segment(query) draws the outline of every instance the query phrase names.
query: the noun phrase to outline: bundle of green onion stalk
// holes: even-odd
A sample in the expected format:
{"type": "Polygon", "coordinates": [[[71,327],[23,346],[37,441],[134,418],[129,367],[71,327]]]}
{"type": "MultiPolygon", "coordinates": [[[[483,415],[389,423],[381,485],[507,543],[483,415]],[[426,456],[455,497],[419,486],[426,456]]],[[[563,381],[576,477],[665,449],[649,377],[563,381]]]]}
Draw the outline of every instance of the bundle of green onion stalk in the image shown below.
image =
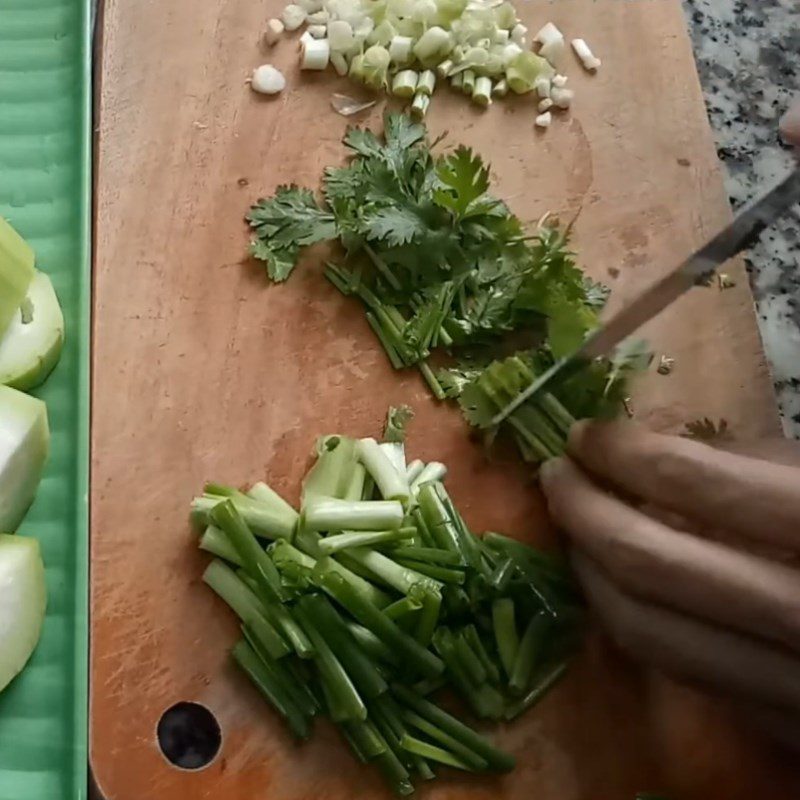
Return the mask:
{"type": "Polygon", "coordinates": [[[406,462],[404,442],[405,411],[391,409],[384,443],[336,435],[323,437],[316,444],[316,462],[304,480],[300,514],[263,482],[245,492],[212,483],[193,502],[192,517],[204,529],[199,546],[218,557],[208,566],[203,579],[240,617],[243,637],[233,648],[233,658],[299,739],[310,737],[316,715],[333,720],[357,758],[378,768],[397,795],[412,794],[414,779],[431,780],[440,766],[477,773],[510,771],[515,759],[438,705],[436,698],[450,690],[480,719],[512,720],[532,707],[561,677],[579,636],[580,602],[561,559],[496,533],[475,536],[458,512],[443,485],[446,469],[441,463],[406,462]]]}

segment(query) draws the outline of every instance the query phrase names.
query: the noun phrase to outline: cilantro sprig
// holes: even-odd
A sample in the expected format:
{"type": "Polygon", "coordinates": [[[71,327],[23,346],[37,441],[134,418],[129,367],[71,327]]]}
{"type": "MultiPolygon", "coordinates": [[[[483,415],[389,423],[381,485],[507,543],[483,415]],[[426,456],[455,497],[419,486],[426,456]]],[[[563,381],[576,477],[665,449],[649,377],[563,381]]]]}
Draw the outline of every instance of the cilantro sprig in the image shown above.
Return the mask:
{"type": "MultiPolygon", "coordinates": [[[[281,185],[272,198],[260,200],[247,215],[254,234],[250,252],[264,263],[272,281],[283,281],[290,275],[303,248],[323,241],[337,241],[344,250],[343,262],[326,266],[325,275],[340,292],[360,298],[368,321],[396,369],[417,365],[437,398],[457,398],[469,422],[481,427],[541,371],[578,347],[597,322],[609,290],[589,280],[577,266],[569,244],[569,229],[544,222],[531,233],[503,202],[490,194],[490,168],[472,149],[461,146],[448,153],[435,156],[424,126],[399,113],[386,116],[383,137],[369,130],[350,128],[343,141],[351,155],[346,166],[325,169],[320,200],[308,189],[281,185]],[[434,371],[428,360],[438,349],[454,355],[460,360],[434,371]],[[525,340],[525,351],[509,358],[494,359],[521,335],[525,340]]],[[[633,362],[623,354],[618,360],[598,361],[547,398],[523,405],[507,422],[525,457],[536,462],[559,452],[572,417],[614,414],[625,395],[624,384],[633,362]]]]}

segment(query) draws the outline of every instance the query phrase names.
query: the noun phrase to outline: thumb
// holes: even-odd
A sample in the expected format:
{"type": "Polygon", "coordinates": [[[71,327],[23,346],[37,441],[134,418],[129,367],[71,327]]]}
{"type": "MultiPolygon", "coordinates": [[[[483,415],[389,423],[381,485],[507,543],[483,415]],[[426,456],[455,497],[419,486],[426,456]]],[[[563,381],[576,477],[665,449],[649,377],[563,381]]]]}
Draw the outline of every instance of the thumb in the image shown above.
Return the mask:
{"type": "Polygon", "coordinates": [[[781,121],[780,128],[781,134],[787,142],[797,147],[800,147],[800,101],[797,101],[785,115],[781,121]]]}

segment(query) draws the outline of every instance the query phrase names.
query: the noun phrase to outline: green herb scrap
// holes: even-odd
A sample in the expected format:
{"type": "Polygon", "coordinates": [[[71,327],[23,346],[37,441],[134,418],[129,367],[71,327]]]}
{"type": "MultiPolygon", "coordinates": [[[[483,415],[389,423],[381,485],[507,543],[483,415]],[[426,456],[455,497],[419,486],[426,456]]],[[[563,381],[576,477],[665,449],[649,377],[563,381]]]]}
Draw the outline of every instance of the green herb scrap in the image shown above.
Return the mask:
{"type": "MultiPolygon", "coordinates": [[[[326,169],[319,202],[309,190],[281,186],[272,199],[258,201],[247,217],[254,231],[252,255],[265,262],[271,280],[284,281],[293,269],[303,246],[336,239],[345,250],[344,263],[327,265],[325,275],[341,293],[358,297],[365,306],[367,319],[395,368],[417,365],[437,398],[459,398],[468,419],[477,425],[474,407],[490,407],[520,388],[518,366],[524,363],[526,375],[533,376],[578,347],[595,326],[608,294],[607,288],[586,278],[569,248],[569,229],[542,222],[532,234],[501,200],[491,196],[489,167],[470,148],[460,147],[445,155],[433,156],[424,126],[401,114],[387,115],[383,138],[368,130],[350,129],[343,140],[352,155],[346,167],[326,169]],[[450,354],[450,365],[435,372],[427,361],[437,349],[450,354]],[[492,360],[524,348],[511,362],[492,360]],[[484,402],[478,398],[487,391],[492,396],[484,402]],[[480,349],[480,359],[466,358],[480,349]]],[[[601,361],[563,387],[557,398],[569,416],[616,412],[624,395],[621,386],[629,370],[612,361],[601,361]]],[[[537,460],[559,449],[567,416],[560,413],[556,428],[531,432],[548,446],[520,445],[526,457],[537,460]]],[[[549,415],[536,402],[529,424],[548,425],[549,415]]],[[[519,439],[518,418],[507,425],[519,439]]]]}

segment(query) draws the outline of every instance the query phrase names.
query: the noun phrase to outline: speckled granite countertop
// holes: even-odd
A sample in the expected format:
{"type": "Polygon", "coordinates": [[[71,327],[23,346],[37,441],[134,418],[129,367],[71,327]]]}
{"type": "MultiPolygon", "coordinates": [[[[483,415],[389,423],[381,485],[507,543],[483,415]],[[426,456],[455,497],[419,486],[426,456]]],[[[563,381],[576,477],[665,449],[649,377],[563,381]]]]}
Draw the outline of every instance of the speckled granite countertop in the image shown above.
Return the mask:
{"type": "MultiPolygon", "coordinates": [[[[774,183],[792,164],[792,152],[779,140],[778,122],[794,96],[800,100],[800,2],[796,0],[683,0],[711,123],[720,156],[727,170],[726,186],[734,208],[752,198],[759,187],[774,183]]],[[[763,235],[760,243],[751,251],[748,261],[764,345],[770,362],[787,433],[800,437],[800,216],[797,212],[763,235]]]]}

